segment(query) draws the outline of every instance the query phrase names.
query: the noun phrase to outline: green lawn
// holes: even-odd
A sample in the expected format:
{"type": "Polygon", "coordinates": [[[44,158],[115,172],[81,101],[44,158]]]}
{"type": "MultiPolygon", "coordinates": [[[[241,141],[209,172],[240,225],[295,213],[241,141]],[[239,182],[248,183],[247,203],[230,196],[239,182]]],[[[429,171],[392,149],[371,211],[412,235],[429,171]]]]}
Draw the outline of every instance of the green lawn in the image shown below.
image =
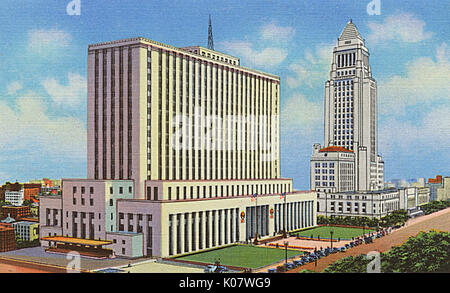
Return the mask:
{"type": "MultiPolygon", "coordinates": [[[[216,260],[220,260],[220,264],[240,267],[253,268],[257,268],[285,259],[285,249],[268,248],[243,245],[232,246],[213,250],[176,258],[177,259],[207,263],[214,264],[216,260]]],[[[291,250],[287,249],[288,257],[302,254],[302,252],[295,250],[291,250]]]]}
{"type": "MultiPolygon", "coordinates": [[[[365,229],[359,228],[347,228],[341,227],[323,226],[315,228],[306,230],[294,233],[296,236],[300,236],[311,237],[312,234],[315,239],[319,236],[322,238],[330,238],[330,231],[333,231],[333,239],[339,239],[337,238],[346,239],[350,239],[353,237],[357,237],[362,235],[365,229]]],[[[365,231],[366,234],[370,232],[375,231],[374,230],[366,228],[365,231]]]]}

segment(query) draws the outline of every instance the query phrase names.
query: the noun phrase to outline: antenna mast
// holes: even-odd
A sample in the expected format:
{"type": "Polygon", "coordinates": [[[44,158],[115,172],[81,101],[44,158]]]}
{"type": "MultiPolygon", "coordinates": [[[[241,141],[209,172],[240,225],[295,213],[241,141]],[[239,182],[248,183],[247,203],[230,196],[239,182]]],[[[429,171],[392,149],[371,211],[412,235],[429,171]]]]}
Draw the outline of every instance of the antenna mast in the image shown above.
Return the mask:
{"type": "Polygon", "coordinates": [[[212,15],[209,15],[209,19],[208,36],[208,49],[213,50],[214,50],[214,45],[212,29],[211,16],[212,15]]]}

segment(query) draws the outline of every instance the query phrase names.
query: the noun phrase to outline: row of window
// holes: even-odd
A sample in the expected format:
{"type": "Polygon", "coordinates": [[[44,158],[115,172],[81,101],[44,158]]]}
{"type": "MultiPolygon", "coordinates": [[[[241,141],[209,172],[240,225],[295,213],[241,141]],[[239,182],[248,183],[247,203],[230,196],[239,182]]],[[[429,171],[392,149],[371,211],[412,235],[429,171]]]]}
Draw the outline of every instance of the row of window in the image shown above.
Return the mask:
{"type": "Polygon", "coordinates": [[[321,169],[315,169],[315,174],[334,174],[334,169],[326,170],[328,169],[322,169],[322,171],[321,173],[321,169]]]}
{"type": "MultiPolygon", "coordinates": [[[[194,98],[195,94],[196,84],[202,89],[201,93],[206,93],[208,84],[210,87],[210,96],[213,97],[214,93],[213,88],[213,75],[216,77],[215,82],[215,96],[219,98],[219,66],[212,66],[210,70],[200,70],[196,71],[193,63],[187,63],[179,62],[177,67],[177,62],[172,62],[172,70],[173,74],[172,79],[174,89],[172,99],[173,107],[172,111],[176,111],[176,95],[184,92],[191,93],[194,98]],[[179,81],[176,77],[177,68],[179,73],[179,81]],[[180,91],[175,91],[178,83],[180,91]],[[191,84],[185,80],[193,80],[191,84]],[[210,83],[207,82],[207,76],[208,74],[210,83]],[[212,69],[215,69],[214,74],[212,69]]],[[[243,73],[236,78],[227,76],[234,71],[222,70],[220,82],[220,91],[222,100],[222,104],[227,105],[229,99],[223,97],[228,97],[228,92],[232,97],[236,86],[241,92],[241,97],[244,94],[244,89],[249,82],[246,80],[249,78],[260,79],[260,77],[243,73]],[[232,86],[230,91],[228,88],[229,81],[232,86]],[[240,77],[241,83],[236,82],[240,77]]],[[[168,56],[172,56],[172,60],[179,58],[182,60],[198,62],[195,58],[186,57],[181,54],[174,54],[171,52],[166,52],[159,49],[159,67],[160,69],[158,78],[160,91],[158,97],[159,114],[158,119],[159,123],[158,125],[159,133],[161,133],[162,119],[161,115],[162,111],[162,99],[161,95],[162,89],[162,79],[163,77],[161,63],[163,59],[161,54],[165,53],[166,58],[166,87],[169,88],[168,82],[170,77],[169,72],[170,65],[168,56]]],[[[172,152],[172,157],[173,167],[172,165],[173,174],[168,173],[170,169],[168,164],[166,164],[165,171],[165,176],[168,180],[172,174],[173,179],[180,179],[184,178],[191,179],[200,179],[195,177],[199,174],[195,173],[196,167],[195,163],[197,162],[196,158],[197,154],[193,153],[192,157],[188,157],[185,168],[182,168],[182,164],[179,165],[179,173],[177,178],[175,165],[176,153],[172,152]],[[192,168],[192,176],[188,176],[191,170],[192,168]],[[187,173],[186,176],[182,176],[184,171],[187,173]]],[[[256,108],[257,102],[260,107],[258,114],[262,111],[263,105],[263,101],[258,97],[267,97],[264,102],[265,104],[265,111],[271,114],[272,108],[268,106],[272,104],[272,84],[270,80],[263,78],[259,84],[259,90],[255,91],[256,99],[252,99],[254,104],[251,110],[256,108]]],[[[164,141],[160,136],[158,142],[158,156],[160,164],[158,166],[157,178],[162,179],[162,155],[162,147],[165,141],[166,160],[169,156],[168,148],[169,144],[168,137],[168,132],[166,132],[164,141]]],[[[196,100],[195,98],[194,102],[183,107],[181,95],[178,102],[179,108],[179,113],[189,113],[191,104],[193,112],[196,100]]],[[[168,117],[169,104],[168,103],[170,99],[168,95],[170,91],[166,91],[166,118],[168,117]]],[[[151,97],[150,82],[151,75],[148,67],[147,82],[149,86],[148,96],[151,97]]],[[[273,177],[269,174],[272,168],[267,168],[259,172],[266,173],[266,177],[273,177]]],[[[180,160],[183,160],[184,152],[180,150],[179,155],[180,160]]],[[[219,174],[218,170],[216,170],[217,177],[223,178],[223,171],[219,174]]],[[[245,93],[250,92],[249,96],[252,96],[252,88],[247,88],[245,93]]],[[[216,104],[215,114],[219,115],[218,102],[216,104]]],[[[224,114],[224,111],[228,112],[228,108],[220,109],[220,114],[224,114]]],[[[151,57],[148,53],[148,66],[151,66],[151,57]]],[[[250,108],[247,104],[247,100],[244,98],[245,108],[250,108]]],[[[209,65],[210,63],[200,60],[201,64],[209,65]]],[[[275,83],[275,94],[278,95],[277,86],[275,83]]],[[[148,165],[150,174],[151,162],[149,161],[148,165]]],[[[166,130],[168,127],[168,119],[166,119],[166,130]]],[[[201,103],[199,95],[197,104],[201,103]]],[[[277,106],[277,102],[275,98],[275,109],[277,106]]],[[[151,154],[150,147],[148,147],[149,154],[151,154]]],[[[270,132],[268,141],[271,141],[270,132]]],[[[206,168],[204,168],[202,172],[206,172],[206,168]]],[[[151,128],[149,118],[149,129],[151,128]]],[[[241,113],[243,106],[241,103],[241,113]]],[[[149,47],[148,51],[153,50],[149,47]]],[[[211,97],[211,106],[213,100],[211,97]]],[[[207,106],[204,111],[207,112],[207,106]]],[[[150,113],[147,117],[150,118],[150,113]]],[[[207,176],[200,176],[200,178],[207,176]]],[[[150,102],[149,107],[150,110],[150,102]]],[[[211,111],[212,114],[212,106],[211,111]]]]}
{"type": "MultiPolygon", "coordinates": [[[[219,185],[211,186],[189,186],[191,187],[183,186],[182,189],[178,186],[175,187],[175,194],[174,194],[171,186],[168,187],[168,200],[177,199],[175,200],[186,199],[203,198],[221,197],[236,196],[258,194],[268,194],[288,192],[292,191],[290,184],[265,184],[261,185],[255,184],[257,185],[225,185],[217,186],[219,185]]],[[[155,186],[154,199],[157,200],[157,194],[158,190],[155,186]]],[[[148,192],[147,199],[152,199],[148,192]]],[[[151,192],[148,188],[147,190],[151,192]]]]}

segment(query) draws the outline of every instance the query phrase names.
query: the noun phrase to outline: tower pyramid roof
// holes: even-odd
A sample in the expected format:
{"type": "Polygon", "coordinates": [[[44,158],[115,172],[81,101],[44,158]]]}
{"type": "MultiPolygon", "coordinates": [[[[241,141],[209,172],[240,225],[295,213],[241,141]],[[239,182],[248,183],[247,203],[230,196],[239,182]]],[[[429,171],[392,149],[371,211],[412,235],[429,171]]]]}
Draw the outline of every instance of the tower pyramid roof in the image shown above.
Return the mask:
{"type": "Polygon", "coordinates": [[[354,39],[356,38],[362,40],[363,42],[363,39],[360,34],[355,24],[354,25],[351,19],[347,24],[339,38],[339,41],[354,39]]]}

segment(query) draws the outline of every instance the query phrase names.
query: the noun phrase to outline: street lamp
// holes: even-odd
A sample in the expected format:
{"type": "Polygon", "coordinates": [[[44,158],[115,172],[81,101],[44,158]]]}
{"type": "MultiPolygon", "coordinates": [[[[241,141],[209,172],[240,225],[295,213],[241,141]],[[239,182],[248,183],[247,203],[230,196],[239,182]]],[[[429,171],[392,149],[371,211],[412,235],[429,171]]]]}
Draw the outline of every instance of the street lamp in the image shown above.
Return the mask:
{"type": "Polygon", "coordinates": [[[253,195],[255,199],[255,226],[256,224],[255,235],[254,244],[257,245],[258,243],[258,207],[257,202],[258,194],[256,193],[253,195]]]}
{"type": "Polygon", "coordinates": [[[334,233],[331,229],[330,234],[331,237],[330,238],[331,249],[333,249],[333,233],[334,233]]]}
{"type": "Polygon", "coordinates": [[[287,265],[287,249],[289,241],[288,243],[288,241],[284,241],[285,249],[285,262],[287,265]]]}
{"type": "Polygon", "coordinates": [[[316,246],[314,251],[315,257],[315,267],[317,267],[317,248],[316,246]]]}

